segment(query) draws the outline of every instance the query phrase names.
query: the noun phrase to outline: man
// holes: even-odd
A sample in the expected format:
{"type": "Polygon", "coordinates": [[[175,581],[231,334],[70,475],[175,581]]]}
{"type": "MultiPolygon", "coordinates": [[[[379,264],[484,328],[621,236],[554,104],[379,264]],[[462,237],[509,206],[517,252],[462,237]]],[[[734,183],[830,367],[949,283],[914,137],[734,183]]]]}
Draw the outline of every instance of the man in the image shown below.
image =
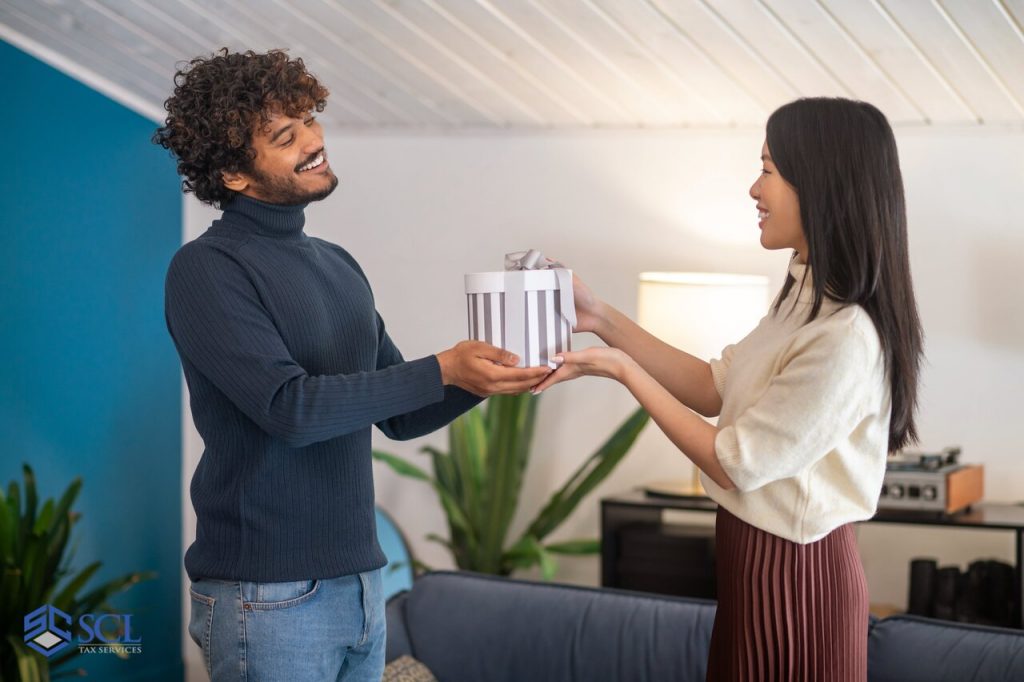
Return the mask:
{"type": "Polygon", "coordinates": [[[301,59],[290,60],[284,52],[229,54],[226,48],[208,59],[196,59],[175,75],[175,93],[164,103],[169,115],[153,139],[176,155],[184,190],[224,211],[202,236],[182,247],[171,261],[166,280],[166,319],[189,386],[193,419],[206,447],[190,486],[197,517],[197,538],[184,556],[191,584],[190,636],[202,647],[205,665],[213,680],[380,680],[384,663],[385,628],[380,568],[387,562],[376,541],[370,427],[375,425],[391,438],[407,439],[433,432],[493,393],[521,393],[545,378],[548,368],[516,369],[514,355],[483,343],[466,341],[435,355],[405,362],[376,312],[370,287],[357,262],[341,247],[304,234],[304,207],[327,197],[337,185],[314,112],[324,111],[328,92],[305,68],[301,59]]]}

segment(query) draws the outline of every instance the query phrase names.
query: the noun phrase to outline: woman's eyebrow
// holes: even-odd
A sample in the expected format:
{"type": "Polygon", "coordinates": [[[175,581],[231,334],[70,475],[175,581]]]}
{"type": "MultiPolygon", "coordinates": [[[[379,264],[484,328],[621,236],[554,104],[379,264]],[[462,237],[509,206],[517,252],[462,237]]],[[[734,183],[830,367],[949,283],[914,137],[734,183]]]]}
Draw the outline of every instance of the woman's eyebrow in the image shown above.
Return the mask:
{"type": "Polygon", "coordinates": [[[768,155],[761,155],[760,159],[763,161],[767,160],[768,161],[772,161],[771,157],[768,155]]]}

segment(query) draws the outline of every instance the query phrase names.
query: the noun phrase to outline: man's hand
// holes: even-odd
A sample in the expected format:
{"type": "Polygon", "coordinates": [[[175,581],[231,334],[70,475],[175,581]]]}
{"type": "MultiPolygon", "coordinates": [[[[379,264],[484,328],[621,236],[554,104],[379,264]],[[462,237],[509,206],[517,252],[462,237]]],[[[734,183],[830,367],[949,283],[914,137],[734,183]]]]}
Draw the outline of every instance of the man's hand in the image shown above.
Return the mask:
{"type": "Polygon", "coordinates": [[[515,368],[519,358],[513,353],[480,341],[462,341],[452,348],[437,354],[444,385],[455,385],[481,397],[499,394],[516,394],[523,393],[539,383],[553,371],[547,366],[531,368],[515,368]]]}

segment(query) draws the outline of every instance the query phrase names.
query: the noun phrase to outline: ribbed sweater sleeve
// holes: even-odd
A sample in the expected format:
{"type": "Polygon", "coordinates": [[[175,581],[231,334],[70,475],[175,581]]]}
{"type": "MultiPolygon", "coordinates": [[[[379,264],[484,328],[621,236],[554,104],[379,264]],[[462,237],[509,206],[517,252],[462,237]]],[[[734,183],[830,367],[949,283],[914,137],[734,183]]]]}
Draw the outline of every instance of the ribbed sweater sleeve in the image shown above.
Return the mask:
{"type": "MultiPolygon", "coordinates": [[[[377,426],[387,437],[397,440],[407,440],[428,434],[446,425],[460,415],[481,402],[483,398],[453,385],[444,386],[444,397],[441,402],[433,403],[422,408],[377,422],[377,426]]],[[[400,352],[387,333],[383,321],[378,314],[378,327],[380,334],[378,346],[378,359],[377,368],[381,370],[404,362],[400,352]]]]}
{"type": "MultiPolygon", "coordinates": [[[[444,386],[444,397],[442,401],[428,405],[420,409],[377,422],[377,427],[388,437],[395,440],[407,440],[428,434],[446,425],[460,415],[481,402],[483,398],[455,386],[444,386]]],[[[377,370],[405,362],[401,353],[388,334],[383,318],[377,312],[376,317],[378,335],[377,370]]],[[[335,250],[358,274],[370,288],[369,280],[359,263],[343,248],[337,245],[321,242],[335,250]]]]}
{"type": "MultiPolygon", "coordinates": [[[[180,353],[211,381],[236,407],[267,433],[294,448],[345,435],[445,399],[437,358],[433,355],[404,363],[389,339],[376,370],[344,374],[310,375],[292,358],[263,302],[245,263],[230,248],[219,248],[215,240],[188,243],[174,258],[167,274],[165,307],[168,327],[180,353]]],[[[311,320],[309,334],[317,333],[311,320]]],[[[402,433],[409,433],[412,427],[407,425],[402,433]]]]}

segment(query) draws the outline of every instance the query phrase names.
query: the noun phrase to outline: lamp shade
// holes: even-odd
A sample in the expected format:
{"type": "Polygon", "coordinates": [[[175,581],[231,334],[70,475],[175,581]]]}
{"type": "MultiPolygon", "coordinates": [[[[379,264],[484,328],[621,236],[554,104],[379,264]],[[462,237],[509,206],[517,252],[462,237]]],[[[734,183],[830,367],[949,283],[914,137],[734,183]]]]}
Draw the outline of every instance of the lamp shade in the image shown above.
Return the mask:
{"type": "MultiPolygon", "coordinates": [[[[768,278],[762,276],[713,273],[647,272],[639,276],[638,324],[666,343],[703,360],[718,357],[725,346],[740,340],[750,332],[767,312],[768,278]]],[[[640,437],[659,471],[669,474],[685,461],[674,444],[662,433],[650,429],[640,437]]],[[[705,494],[698,469],[691,463],[689,479],[659,481],[646,486],[649,491],[687,496],[701,496],[705,494]]],[[[717,418],[704,418],[711,422],[717,422],[717,418]]]]}
{"type": "Polygon", "coordinates": [[[725,346],[746,336],[767,312],[768,278],[763,276],[715,273],[646,272],[640,274],[638,310],[638,323],[646,330],[667,343],[704,360],[717,357],[725,346]]]}

